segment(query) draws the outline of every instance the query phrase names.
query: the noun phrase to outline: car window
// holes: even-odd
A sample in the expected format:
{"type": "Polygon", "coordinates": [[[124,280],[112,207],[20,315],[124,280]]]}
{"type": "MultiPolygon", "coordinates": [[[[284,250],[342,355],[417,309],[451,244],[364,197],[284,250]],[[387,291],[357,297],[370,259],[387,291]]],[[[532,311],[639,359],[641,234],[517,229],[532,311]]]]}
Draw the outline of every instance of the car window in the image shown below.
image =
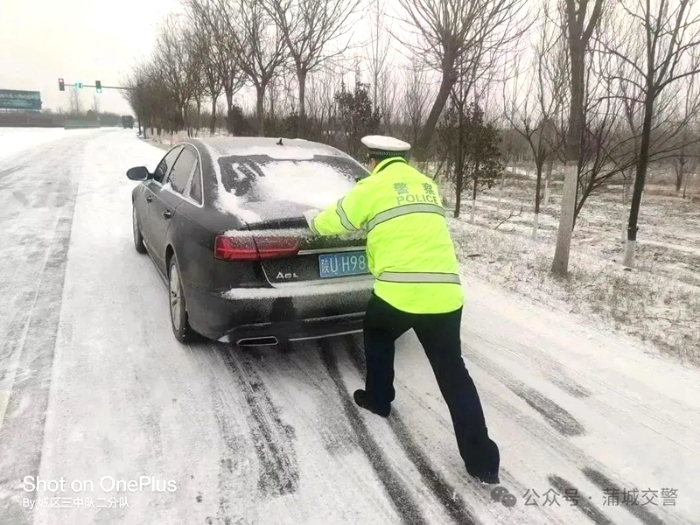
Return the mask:
{"type": "Polygon", "coordinates": [[[165,156],[158,165],[155,170],[153,179],[162,184],[176,160],[179,154],[182,150],[181,146],[175,148],[165,155],[165,156]]]}
{"type": "Polygon", "coordinates": [[[168,178],[168,181],[172,187],[172,189],[178,193],[183,194],[197,160],[195,155],[189,148],[185,148],[177,160],[168,178]]]}
{"type": "Polygon", "coordinates": [[[199,165],[199,162],[197,161],[194,167],[189,190],[189,196],[194,200],[200,204],[202,204],[202,183],[199,165]]]}
{"type": "Polygon", "coordinates": [[[233,193],[249,202],[255,202],[271,200],[283,200],[284,196],[297,192],[308,193],[320,190],[330,192],[346,192],[361,178],[367,176],[366,170],[352,159],[336,156],[316,155],[311,159],[276,159],[266,155],[249,155],[221,157],[217,159],[221,174],[222,183],[226,191],[233,193]]]}

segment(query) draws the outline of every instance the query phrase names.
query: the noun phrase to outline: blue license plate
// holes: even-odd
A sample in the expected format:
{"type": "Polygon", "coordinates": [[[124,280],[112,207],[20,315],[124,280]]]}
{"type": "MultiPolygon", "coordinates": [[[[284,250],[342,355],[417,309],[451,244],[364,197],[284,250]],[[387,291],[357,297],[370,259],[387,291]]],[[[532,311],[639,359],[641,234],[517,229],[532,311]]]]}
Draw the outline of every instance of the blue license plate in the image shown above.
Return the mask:
{"type": "Polygon", "coordinates": [[[319,255],[319,274],[321,278],[328,278],[348,276],[368,274],[369,272],[366,255],[365,251],[358,251],[356,252],[344,252],[319,255]]]}

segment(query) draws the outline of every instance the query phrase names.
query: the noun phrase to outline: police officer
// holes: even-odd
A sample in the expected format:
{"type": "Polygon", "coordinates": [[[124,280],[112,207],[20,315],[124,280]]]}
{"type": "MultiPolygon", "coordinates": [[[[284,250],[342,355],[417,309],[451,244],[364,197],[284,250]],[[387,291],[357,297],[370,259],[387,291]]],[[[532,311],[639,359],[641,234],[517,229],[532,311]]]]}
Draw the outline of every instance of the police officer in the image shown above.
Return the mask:
{"type": "Polygon", "coordinates": [[[321,212],[311,210],[305,214],[311,230],[320,235],[339,235],[365,231],[367,236],[367,255],[369,268],[376,280],[366,312],[363,329],[367,371],[365,389],[354,391],[354,401],[361,407],[383,417],[389,417],[395,394],[393,385],[395,340],[412,328],[425,351],[451,415],[460,453],[469,474],[483,483],[498,484],[500,456],[496,443],[489,437],[479,396],[462,358],[460,333],[463,299],[458,264],[436,183],[410,166],[406,160],[411,145],[391,137],[369,136],[361,140],[368,150],[368,166],[372,175],[361,180],[336,204],[321,212]]]}

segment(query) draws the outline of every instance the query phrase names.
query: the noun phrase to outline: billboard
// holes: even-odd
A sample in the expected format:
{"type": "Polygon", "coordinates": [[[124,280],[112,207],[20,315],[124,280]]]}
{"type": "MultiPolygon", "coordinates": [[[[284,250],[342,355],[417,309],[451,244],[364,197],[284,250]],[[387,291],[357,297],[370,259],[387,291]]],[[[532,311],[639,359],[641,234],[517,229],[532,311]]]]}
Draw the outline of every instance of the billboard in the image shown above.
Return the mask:
{"type": "Polygon", "coordinates": [[[9,90],[0,89],[0,109],[40,110],[42,106],[40,92],[36,91],[31,91],[9,90]]]}

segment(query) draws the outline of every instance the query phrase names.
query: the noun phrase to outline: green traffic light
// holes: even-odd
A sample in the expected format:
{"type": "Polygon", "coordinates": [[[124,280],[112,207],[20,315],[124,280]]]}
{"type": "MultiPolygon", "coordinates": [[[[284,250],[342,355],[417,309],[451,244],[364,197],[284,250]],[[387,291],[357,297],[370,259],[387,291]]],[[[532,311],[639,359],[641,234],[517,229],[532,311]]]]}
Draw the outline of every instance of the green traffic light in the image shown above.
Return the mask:
{"type": "Polygon", "coordinates": [[[76,88],[81,89],[83,85],[82,82],[76,82],[75,84],[76,88]]]}

